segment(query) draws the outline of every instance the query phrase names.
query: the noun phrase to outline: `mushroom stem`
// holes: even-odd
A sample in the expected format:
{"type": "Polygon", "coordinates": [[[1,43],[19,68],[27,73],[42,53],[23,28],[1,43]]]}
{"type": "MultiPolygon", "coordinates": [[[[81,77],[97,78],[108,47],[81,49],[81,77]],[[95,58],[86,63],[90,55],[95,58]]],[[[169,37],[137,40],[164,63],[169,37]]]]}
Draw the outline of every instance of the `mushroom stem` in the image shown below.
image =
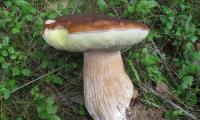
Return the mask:
{"type": "Polygon", "coordinates": [[[84,53],[84,92],[85,104],[88,111],[95,120],[127,120],[126,115],[127,109],[133,96],[133,85],[130,79],[126,73],[124,69],[124,67],[120,52],[121,51],[90,51],[92,52],[88,52],[84,53]]]}

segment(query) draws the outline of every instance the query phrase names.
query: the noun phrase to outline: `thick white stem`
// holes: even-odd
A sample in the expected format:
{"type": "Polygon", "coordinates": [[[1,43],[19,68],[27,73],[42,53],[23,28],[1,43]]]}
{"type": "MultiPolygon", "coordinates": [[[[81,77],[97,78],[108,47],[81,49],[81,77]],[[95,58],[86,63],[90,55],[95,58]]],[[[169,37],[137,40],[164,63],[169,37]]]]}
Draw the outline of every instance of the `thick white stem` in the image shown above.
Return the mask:
{"type": "Polygon", "coordinates": [[[131,99],[133,96],[133,86],[131,81],[127,74],[126,74],[121,56],[120,51],[91,51],[93,52],[88,52],[84,53],[84,95],[86,107],[88,111],[95,120],[126,120],[126,111],[129,106],[131,99]]]}

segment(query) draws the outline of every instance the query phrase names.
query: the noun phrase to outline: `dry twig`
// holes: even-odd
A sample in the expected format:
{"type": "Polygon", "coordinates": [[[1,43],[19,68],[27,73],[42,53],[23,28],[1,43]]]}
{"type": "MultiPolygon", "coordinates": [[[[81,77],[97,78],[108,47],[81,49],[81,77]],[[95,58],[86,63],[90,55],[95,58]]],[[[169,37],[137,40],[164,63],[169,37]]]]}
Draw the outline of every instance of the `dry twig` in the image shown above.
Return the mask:
{"type": "Polygon", "coordinates": [[[185,115],[193,119],[194,120],[198,120],[197,117],[187,111],[178,105],[176,104],[167,97],[165,96],[163,96],[151,88],[150,87],[149,91],[161,99],[166,103],[177,109],[181,110],[185,115]]]}
{"type": "Polygon", "coordinates": [[[50,72],[35,79],[17,88],[10,92],[13,93],[22,88],[27,86],[28,85],[33,83],[49,75],[50,74],[51,74],[57,71],[62,69],[64,67],[60,67],[60,68],[54,70],[50,72]]]}

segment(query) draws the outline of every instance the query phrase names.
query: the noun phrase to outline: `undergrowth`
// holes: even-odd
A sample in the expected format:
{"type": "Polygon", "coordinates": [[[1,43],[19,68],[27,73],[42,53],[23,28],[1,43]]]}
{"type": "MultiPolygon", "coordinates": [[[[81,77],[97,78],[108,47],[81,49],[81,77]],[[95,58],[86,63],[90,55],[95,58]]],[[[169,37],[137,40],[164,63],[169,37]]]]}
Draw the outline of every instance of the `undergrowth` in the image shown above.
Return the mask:
{"type": "Polygon", "coordinates": [[[127,50],[124,54],[124,60],[126,68],[134,84],[139,91],[139,95],[140,100],[144,101],[148,108],[165,109],[163,116],[166,119],[171,120],[200,118],[200,87],[200,52],[196,46],[200,44],[199,38],[200,36],[199,22],[200,18],[199,12],[200,8],[200,2],[197,0],[167,0],[169,1],[158,0],[63,0],[56,1],[54,0],[6,0],[0,2],[0,96],[0,120],[26,120],[45,119],[49,120],[72,119],[89,119],[81,97],[82,93],[81,68],[82,70],[82,58],[81,54],[76,54],[58,51],[47,45],[41,37],[41,33],[44,21],[48,19],[53,19],[58,16],[72,14],[104,14],[110,16],[142,22],[148,25],[151,30],[145,42],[137,45],[127,50]],[[162,88],[167,88],[167,90],[159,90],[159,85],[162,88]],[[66,5],[62,3],[68,1],[66,5]]]}

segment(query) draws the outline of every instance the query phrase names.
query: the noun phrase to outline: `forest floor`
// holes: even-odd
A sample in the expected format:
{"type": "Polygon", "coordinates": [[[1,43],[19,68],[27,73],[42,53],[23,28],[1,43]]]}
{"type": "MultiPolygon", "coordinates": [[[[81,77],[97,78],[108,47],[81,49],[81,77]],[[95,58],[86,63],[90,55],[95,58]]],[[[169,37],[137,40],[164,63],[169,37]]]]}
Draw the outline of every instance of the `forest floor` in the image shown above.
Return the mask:
{"type": "Polygon", "coordinates": [[[200,0],[103,0],[0,0],[0,120],[92,120],[84,105],[82,72],[83,62],[83,54],[79,53],[73,53],[57,50],[47,44],[43,39],[41,33],[44,27],[44,21],[48,19],[53,19],[57,17],[72,14],[85,15],[90,15],[103,14],[109,16],[114,16],[120,19],[128,19],[134,21],[141,22],[149,26],[150,32],[145,41],[123,51],[123,60],[125,65],[125,69],[130,77],[135,87],[138,91],[138,95],[130,110],[132,114],[129,119],[146,120],[160,120],[164,119],[171,120],[195,120],[200,119],[200,13],[200,0]]]}

